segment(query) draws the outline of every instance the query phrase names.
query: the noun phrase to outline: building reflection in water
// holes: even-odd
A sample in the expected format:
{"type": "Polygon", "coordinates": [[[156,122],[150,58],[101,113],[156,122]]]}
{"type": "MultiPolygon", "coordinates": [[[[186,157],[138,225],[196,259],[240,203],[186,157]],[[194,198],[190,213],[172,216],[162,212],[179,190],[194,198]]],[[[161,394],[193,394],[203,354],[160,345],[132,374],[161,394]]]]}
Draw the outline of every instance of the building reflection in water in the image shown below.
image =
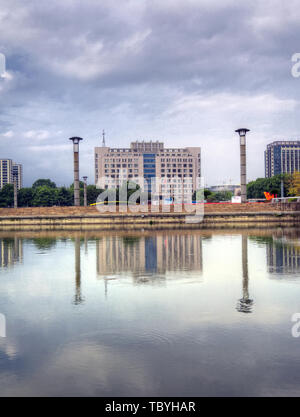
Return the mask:
{"type": "Polygon", "coordinates": [[[242,235],[242,263],[243,285],[243,294],[242,298],[238,301],[237,308],[236,306],[237,311],[244,313],[251,313],[252,311],[253,300],[249,298],[249,284],[248,261],[248,236],[246,235],[242,235]]]}
{"type": "Polygon", "coordinates": [[[272,274],[287,275],[285,274],[295,275],[299,277],[300,269],[300,240],[287,237],[281,238],[274,236],[272,240],[267,243],[267,259],[268,271],[272,274]]]}
{"type": "Polygon", "coordinates": [[[126,237],[114,236],[105,237],[97,241],[97,271],[99,275],[106,279],[115,274],[130,273],[133,277],[135,283],[154,282],[158,282],[166,279],[165,274],[169,271],[195,271],[202,272],[202,237],[198,235],[178,234],[157,234],[159,235],[141,236],[143,237],[131,236],[126,237]]]}
{"type": "Polygon", "coordinates": [[[80,237],[75,237],[74,243],[75,251],[75,291],[74,304],[77,305],[81,304],[84,300],[81,293],[81,246],[80,237]]]}
{"type": "Polygon", "coordinates": [[[11,267],[17,263],[21,263],[23,260],[23,243],[22,239],[15,237],[13,238],[1,238],[0,241],[0,267],[11,267]]]}

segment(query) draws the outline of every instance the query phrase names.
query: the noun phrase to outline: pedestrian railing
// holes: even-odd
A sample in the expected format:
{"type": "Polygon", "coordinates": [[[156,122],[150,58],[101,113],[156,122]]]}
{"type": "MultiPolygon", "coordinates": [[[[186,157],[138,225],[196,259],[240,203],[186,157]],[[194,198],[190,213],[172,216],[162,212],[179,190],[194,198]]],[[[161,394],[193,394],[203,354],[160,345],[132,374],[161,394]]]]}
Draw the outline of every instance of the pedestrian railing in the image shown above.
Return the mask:
{"type": "Polygon", "coordinates": [[[296,202],[300,202],[300,196],[296,196],[294,197],[287,197],[273,198],[271,202],[274,203],[287,203],[296,202]]]}

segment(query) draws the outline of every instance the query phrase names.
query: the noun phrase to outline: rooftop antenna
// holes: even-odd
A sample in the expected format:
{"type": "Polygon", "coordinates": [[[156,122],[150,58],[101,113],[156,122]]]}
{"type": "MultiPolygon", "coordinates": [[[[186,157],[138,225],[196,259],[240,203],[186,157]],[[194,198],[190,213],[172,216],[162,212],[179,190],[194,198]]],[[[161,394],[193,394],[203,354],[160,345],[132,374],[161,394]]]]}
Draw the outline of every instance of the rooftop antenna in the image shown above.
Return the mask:
{"type": "Polygon", "coordinates": [[[105,132],[103,129],[102,136],[103,136],[102,143],[102,147],[106,147],[105,140],[105,132]]]}

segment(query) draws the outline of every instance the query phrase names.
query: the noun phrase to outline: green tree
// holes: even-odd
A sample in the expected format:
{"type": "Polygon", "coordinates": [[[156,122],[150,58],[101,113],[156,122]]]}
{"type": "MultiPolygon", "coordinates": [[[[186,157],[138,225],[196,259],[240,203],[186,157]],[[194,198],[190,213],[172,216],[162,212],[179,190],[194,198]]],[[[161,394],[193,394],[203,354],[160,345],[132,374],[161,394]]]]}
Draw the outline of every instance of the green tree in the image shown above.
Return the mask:
{"type": "Polygon", "coordinates": [[[57,190],[58,189],[45,186],[40,186],[34,189],[32,204],[32,205],[38,207],[47,207],[51,206],[56,205],[57,201],[57,190]]]}
{"type": "Polygon", "coordinates": [[[231,198],[233,194],[231,191],[220,191],[216,192],[210,192],[210,194],[206,193],[207,197],[206,198],[208,202],[218,202],[231,201],[231,198]]]}
{"type": "Polygon", "coordinates": [[[217,201],[231,201],[233,194],[231,191],[220,191],[215,193],[215,198],[216,196],[217,201]]]}
{"type": "Polygon", "coordinates": [[[36,187],[46,186],[50,188],[56,188],[56,184],[52,181],[49,179],[39,179],[35,181],[32,186],[33,189],[38,188],[36,187]]]}
{"type": "Polygon", "coordinates": [[[295,171],[292,176],[291,178],[289,190],[289,195],[294,196],[299,196],[300,194],[300,172],[295,171]]]}
{"type": "Polygon", "coordinates": [[[212,193],[213,192],[207,189],[205,189],[204,192],[204,197],[207,201],[207,199],[212,193]]]}
{"type": "Polygon", "coordinates": [[[207,199],[206,197],[207,202],[211,203],[214,202],[218,202],[217,197],[216,199],[216,194],[215,192],[211,192],[208,196],[207,194],[207,199]]]}
{"type": "Polygon", "coordinates": [[[14,203],[14,186],[11,184],[6,184],[0,191],[0,207],[13,207],[14,203]]]}
{"type": "Polygon", "coordinates": [[[289,191],[290,183],[291,179],[291,175],[287,174],[281,174],[268,178],[258,178],[257,180],[249,182],[247,186],[247,198],[265,199],[264,192],[268,192],[275,195],[279,197],[281,196],[281,182],[283,179],[284,187],[284,195],[287,196],[289,191]]]}
{"type": "Polygon", "coordinates": [[[55,204],[59,206],[72,206],[73,204],[73,192],[65,187],[61,187],[57,189],[56,196],[56,202],[55,204]]]}
{"type": "MultiPolygon", "coordinates": [[[[84,188],[84,182],[83,181],[79,181],[79,188],[82,189],[84,188]]],[[[70,188],[72,191],[73,193],[74,189],[74,184],[73,182],[70,186],[70,188]]]]}
{"type": "Polygon", "coordinates": [[[99,194],[101,194],[104,190],[98,188],[94,185],[88,185],[87,188],[87,201],[88,205],[96,203],[97,198],[99,194]]]}
{"type": "Polygon", "coordinates": [[[33,189],[31,188],[23,188],[18,191],[18,206],[21,207],[28,207],[32,206],[33,193],[33,189]]]}

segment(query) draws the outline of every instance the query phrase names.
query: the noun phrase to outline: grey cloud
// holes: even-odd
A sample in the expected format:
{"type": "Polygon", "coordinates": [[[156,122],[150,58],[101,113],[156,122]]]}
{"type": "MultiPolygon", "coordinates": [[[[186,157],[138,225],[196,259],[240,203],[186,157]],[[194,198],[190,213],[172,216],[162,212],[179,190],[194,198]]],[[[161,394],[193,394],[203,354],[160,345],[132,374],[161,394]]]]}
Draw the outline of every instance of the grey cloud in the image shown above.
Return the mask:
{"type": "MultiPolygon", "coordinates": [[[[290,77],[291,55],[297,51],[300,32],[298,5],[299,1],[266,3],[258,1],[240,3],[234,2],[168,0],[163,2],[134,0],[104,3],[94,0],[82,2],[75,0],[45,2],[13,0],[9,2],[0,0],[0,22],[1,26],[0,49],[6,56],[11,80],[0,81],[0,106],[1,140],[0,153],[15,159],[21,158],[26,176],[25,180],[28,185],[38,176],[51,177],[59,183],[71,182],[71,156],[60,150],[70,135],[79,134],[86,139],[82,146],[81,169],[93,179],[93,164],[92,149],[99,142],[100,130],[106,128],[111,145],[124,145],[134,138],[164,139],[168,145],[181,146],[183,142],[192,144],[196,141],[204,148],[204,174],[208,182],[215,182],[223,178],[234,178],[238,182],[238,165],[233,156],[227,155],[225,159],[218,149],[226,149],[226,137],[234,137],[233,129],[242,122],[251,124],[254,150],[249,143],[249,155],[262,154],[265,144],[278,135],[297,136],[299,125],[296,113],[299,80],[290,77]],[[49,136],[36,145],[24,134],[29,131],[48,131],[49,136]],[[175,106],[198,96],[192,107],[182,108],[180,117],[172,112],[175,106]],[[218,173],[213,171],[214,157],[223,160],[218,173]],[[205,105],[206,99],[216,103],[215,108],[205,105]],[[14,138],[2,136],[8,131],[14,131],[14,138]],[[213,142],[219,144],[217,152],[211,152],[213,142]],[[199,99],[204,103],[200,110],[199,99]],[[262,96],[265,101],[265,105],[261,105],[262,96]],[[243,96],[247,105],[243,107],[243,96]],[[255,108],[258,102],[260,112],[255,108]]],[[[249,163],[250,178],[264,174],[261,158],[249,163]]]]}

